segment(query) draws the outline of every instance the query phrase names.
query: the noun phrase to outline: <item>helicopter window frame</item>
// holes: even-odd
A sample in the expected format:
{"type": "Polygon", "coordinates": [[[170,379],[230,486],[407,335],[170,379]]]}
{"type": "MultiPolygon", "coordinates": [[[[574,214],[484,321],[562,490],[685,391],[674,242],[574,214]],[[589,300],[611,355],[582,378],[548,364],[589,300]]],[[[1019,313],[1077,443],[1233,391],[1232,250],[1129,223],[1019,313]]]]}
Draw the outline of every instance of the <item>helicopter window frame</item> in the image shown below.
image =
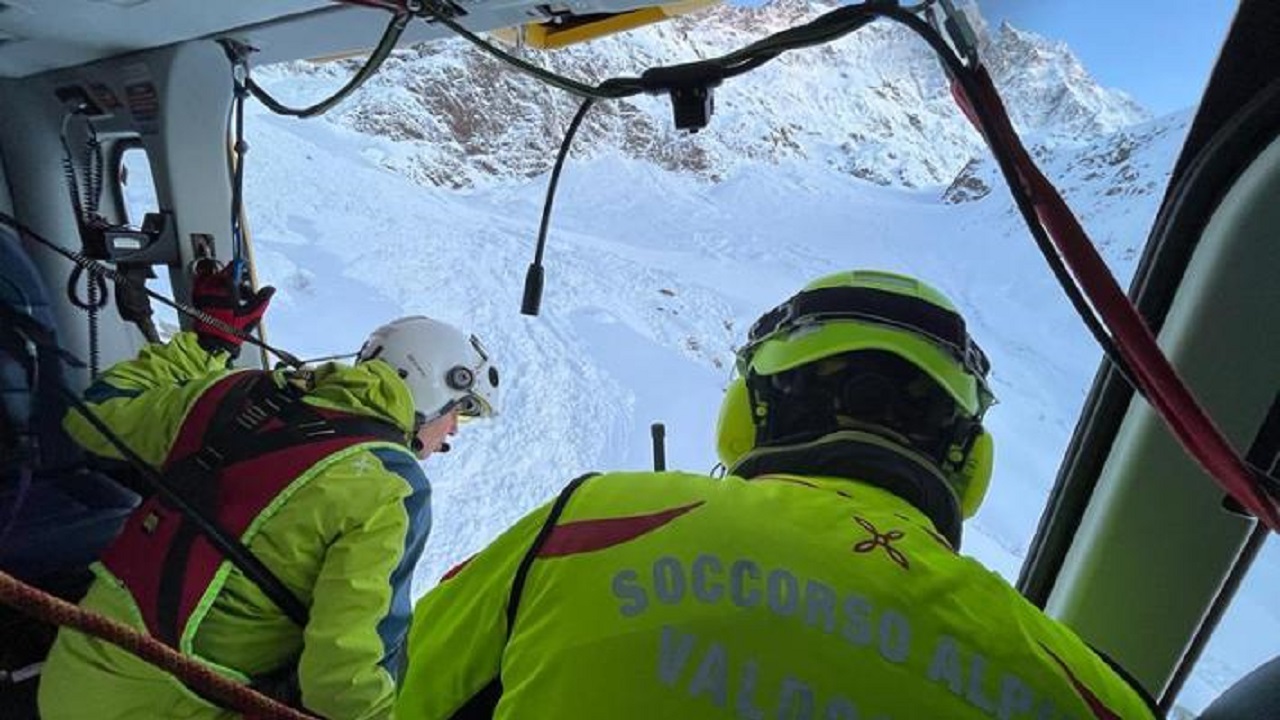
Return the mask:
{"type": "MultiPolygon", "coordinates": [[[[158,189],[155,182],[155,167],[145,144],[139,136],[129,136],[116,139],[111,143],[108,165],[112,179],[103,188],[110,196],[109,201],[117,221],[135,228],[139,227],[147,212],[161,212],[158,189]],[[135,157],[146,164],[147,171],[145,177],[149,185],[142,203],[132,202],[128,186],[131,179],[136,183],[138,173],[129,171],[135,157]]],[[[153,311],[161,337],[166,339],[179,331],[182,322],[175,310],[163,305],[153,305],[153,311]]],[[[152,265],[161,292],[171,297],[175,295],[171,265],[152,265]]]]}

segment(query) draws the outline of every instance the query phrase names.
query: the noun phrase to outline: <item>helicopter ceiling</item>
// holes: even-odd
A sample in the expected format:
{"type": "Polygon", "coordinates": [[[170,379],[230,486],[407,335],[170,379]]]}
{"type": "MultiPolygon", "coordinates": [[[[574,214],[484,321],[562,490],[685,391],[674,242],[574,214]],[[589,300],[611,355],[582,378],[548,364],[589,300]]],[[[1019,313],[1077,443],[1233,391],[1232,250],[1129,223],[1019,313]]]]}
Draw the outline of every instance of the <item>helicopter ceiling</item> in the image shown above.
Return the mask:
{"type": "MultiPolygon", "coordinates": [[[[187,0],[0,0],[0,77],[18,78],[199,38],[229,36],[248,42],[260,51],[256,62],[274,62],[368,51],[387,22],[387,12],[331,0],[269,0],[202,2],[187,0]]],[[[654,4],[636,0],[574,0],[552,3],[535,0],[448,0],[465,25],[474,32],[555,20],[563,17],[619,13],[654,4]]],[[[410,22],[401,42],[416,42],[443,36],[448,31],[423,21],[410,22]]]]}

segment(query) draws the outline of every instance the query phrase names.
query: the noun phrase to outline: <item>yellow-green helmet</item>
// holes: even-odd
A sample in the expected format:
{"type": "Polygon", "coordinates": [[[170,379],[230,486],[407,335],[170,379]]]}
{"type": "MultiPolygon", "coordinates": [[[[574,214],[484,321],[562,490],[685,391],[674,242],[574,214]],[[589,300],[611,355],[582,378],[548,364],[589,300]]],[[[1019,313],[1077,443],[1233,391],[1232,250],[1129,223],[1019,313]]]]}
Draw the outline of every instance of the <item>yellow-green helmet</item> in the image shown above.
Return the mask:
{"type": "Polygon", "coordinates": [[[965,517],[973,515],[982,501],[991,471],[992,445],[990,436],[981,429],[980,420],[994,398],[985,381],[989,363],[968,334],[963,319],[951,302],[936,289],[916,279],[886,272],[858,270],[832,274],[815,280],[783,304],[761,317],[750,331],[748,342],[738,353],[738,377],[729,388],[722,404],[717,435],[717,448],[721,461],[730,469],[755,447],[767,408],[754,403],[746,379],[767,378],[827,359],[861,351],[889,352],[924,373],[954,401],[957,413],[973,421],[974,433],[951,453],[953,462],[945,470],[965,517]]]}

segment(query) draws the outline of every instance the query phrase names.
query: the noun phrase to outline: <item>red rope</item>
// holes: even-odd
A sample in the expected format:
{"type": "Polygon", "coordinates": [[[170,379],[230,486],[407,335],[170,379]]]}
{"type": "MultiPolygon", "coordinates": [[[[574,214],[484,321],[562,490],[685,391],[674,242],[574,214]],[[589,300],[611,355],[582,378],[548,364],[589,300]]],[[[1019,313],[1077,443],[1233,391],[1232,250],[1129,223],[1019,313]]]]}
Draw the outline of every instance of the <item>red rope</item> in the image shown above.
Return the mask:
{"type": "Polygon", "coordinates": [[[1021,186],[1030,195],[1037,217],[1062,258],[1116,342],[1117,349],[1133,371],[1134,378],[1158,414],[1187,451],[1222,488],[1274,531],[1280,531],[1280,507],[1260,486],[1258,478],[1209,417],[1160,348],[1153,333],[1119,285],[1065,201],[1032,160],[1013,127],[1002,102],[986,69],[979,67],[975,73],[982,97],[968,99],[959,83],[953,84],[953,93],[965,114],[986,138],[995,152],[999,146],[1011,151],[1021,186]],[[983,128],[972,108],[975,102],[990,110],[996,127],[983,128]]]}
{"type": "Polygon", "coordinates": [[[107,641],[172,674],[197,693],[253,720],[316,720],[313,716],[307,715],[221,675],[210,668],[127,626],[98,614],[85,610],[28,585],[5,573],[0,571],[0,601],[46,623],[73,628],[87,634],[107,641]]]}

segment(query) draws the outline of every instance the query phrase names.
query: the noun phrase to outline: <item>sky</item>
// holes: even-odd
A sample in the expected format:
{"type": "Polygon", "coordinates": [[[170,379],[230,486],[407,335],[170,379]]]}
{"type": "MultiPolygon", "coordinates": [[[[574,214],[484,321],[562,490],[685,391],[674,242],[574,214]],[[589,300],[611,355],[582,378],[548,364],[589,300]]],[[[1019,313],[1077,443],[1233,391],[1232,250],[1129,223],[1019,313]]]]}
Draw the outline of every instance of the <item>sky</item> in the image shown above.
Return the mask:
{"type": "Polygon", "coordinates": [[[1102,85],[1125,91],[1156,114],[1162,115],[1197,105],[1237,5],[1236,0],[1138,0],[1124,3],[1113,0],[978,0],[984,15],[994,27],[1004,20],[1020,28],[1067,43],[1102,85]]]}
{"type": "MultiPolygon", "coordinates": [[[[1197,105],[1237,6],[1237,0],[1132,0],[1124,3],[1113,0],[976,0],[993,28],[1006,20],[1016,27],[1068,44],[1098,81],[1106,87],[1125,91],[1158,117],[1197,105]]],[[[753,6],[764,4],[767,0],[725,0],[735,4],[753,6]]]]}

